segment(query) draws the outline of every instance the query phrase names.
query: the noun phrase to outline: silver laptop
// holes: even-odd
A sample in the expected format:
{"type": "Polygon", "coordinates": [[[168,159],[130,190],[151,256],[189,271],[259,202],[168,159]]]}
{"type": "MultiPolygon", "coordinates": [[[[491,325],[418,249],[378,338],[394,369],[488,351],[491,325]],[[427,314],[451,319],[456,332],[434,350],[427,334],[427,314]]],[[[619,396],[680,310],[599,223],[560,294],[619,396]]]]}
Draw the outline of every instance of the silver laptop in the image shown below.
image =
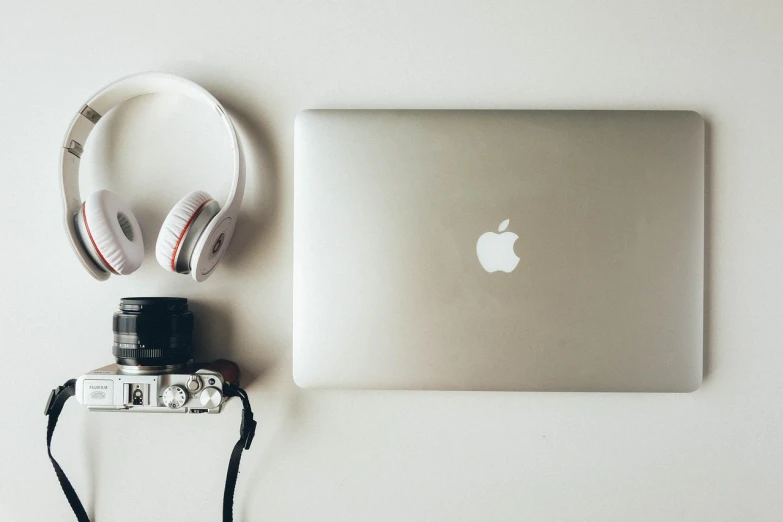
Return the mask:
{"type": "Polygon", "coordinates": [[[301,387],[403,389],[693,392],[702,381],[704,245],[704,122],[697,113],[681,111],[381,111],[319,110],[299,113],[295,127],[294,304],[294,379],[301,387]]]}

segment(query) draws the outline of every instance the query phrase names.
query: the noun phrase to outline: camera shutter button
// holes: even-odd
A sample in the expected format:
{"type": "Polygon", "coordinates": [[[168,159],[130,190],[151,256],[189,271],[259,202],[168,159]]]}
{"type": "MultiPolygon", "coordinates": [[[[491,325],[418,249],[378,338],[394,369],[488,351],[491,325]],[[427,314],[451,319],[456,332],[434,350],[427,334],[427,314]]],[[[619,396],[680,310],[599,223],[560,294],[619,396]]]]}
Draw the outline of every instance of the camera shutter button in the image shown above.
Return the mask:
{"type": "Polygon", "coordinates": [[[215,387],[207,387],[201,392],[200,397],[200,401],[202,405],[206,408],[215,408],[220,406],[222,399],[222,394],[220,390],[215,387]]]}
{"type": "Polygon", "coordinates": [[[197,375],[193,375],[188,378],[187,385],[188,390],[193,393],[197,392],[201,387],[201,382],[197,375]]]}

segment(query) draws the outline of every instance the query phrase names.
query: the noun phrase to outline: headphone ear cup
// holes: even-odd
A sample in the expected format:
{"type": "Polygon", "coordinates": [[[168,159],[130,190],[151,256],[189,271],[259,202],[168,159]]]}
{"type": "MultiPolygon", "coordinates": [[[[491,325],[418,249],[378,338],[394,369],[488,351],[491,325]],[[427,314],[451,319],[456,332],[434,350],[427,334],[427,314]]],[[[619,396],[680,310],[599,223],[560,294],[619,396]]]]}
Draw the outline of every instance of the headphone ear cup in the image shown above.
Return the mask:
{"type": "Polygon", "coordinates": [[[140,226],[129,204],[116,193],[106,190],[101,190],[90,195],[83,204],[80,213],[84,229],[78,233],[86,248],[93,250],[106,269],[116,274],[123,275],[131,274],[141,266],[144,255],[143,239],[140,226]]]}
{"type": "Polygon", "coordinates": [[[208,193],[201,191],[196,191],[185,196],[173,207],[163,222],[156,244],[156,257],[160,265],[168,271],[185,273],[189,272],[189,252],[182,252],[182,248],[195,246],[195,241],[187,241],[191,238],[197,239],[203,230],[206,223],[197,223],[203,211],[207,209],[216,209],[211,214],[216,214],[219,206],[208,193]],[[179,255],[187,255],[187,259],[178,260],[179,255]]]}

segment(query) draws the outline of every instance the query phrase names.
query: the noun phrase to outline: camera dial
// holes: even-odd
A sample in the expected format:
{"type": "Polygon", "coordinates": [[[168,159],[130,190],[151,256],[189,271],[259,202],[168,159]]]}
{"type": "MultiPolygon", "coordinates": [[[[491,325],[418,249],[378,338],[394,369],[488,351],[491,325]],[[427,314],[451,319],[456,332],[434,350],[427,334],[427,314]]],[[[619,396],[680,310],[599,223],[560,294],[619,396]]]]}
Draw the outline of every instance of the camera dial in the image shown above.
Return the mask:
{"type": "Polygon", "coordinates": [[[165,390],[162,397],[163,403],[167,408],[176,409],[183,407],[187,400],[187,393],[180,385],[172,385],[165,390]]]}
{"type": "Polygon", "coordinates": [[[202,405],[207,408],[216,408],[221,405],[222,397],[222,393],[218,388],[214,387],[206,387],[201,393],[199,398],[202,405]]]}

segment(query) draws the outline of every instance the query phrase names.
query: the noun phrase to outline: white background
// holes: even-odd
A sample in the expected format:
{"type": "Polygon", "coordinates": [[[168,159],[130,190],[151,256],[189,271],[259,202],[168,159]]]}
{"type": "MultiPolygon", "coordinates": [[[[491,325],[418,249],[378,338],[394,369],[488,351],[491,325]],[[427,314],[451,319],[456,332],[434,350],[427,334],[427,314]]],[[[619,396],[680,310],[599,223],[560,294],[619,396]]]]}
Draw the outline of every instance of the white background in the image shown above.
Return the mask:
{"type": "MultiPolygon", "coordinates": [[[[0,139],[3,204],[0,397],[0,521],[72,520],[72,515],[45,454],[44,400],[53,386],[111,361],[111,316],[122,295],[183,295],[193,300],[202,354],[230,356],[242,366],[259,423],[255,444],[243,459],[236,497],[237,519],[256,521],[779,520],[783,502],[783,392],[781,340],[783,139],[783,5],[778,1],[615,2],[62,2],[4,2],[0,8],[0,139]],[[313,107],[605,108],[684,108],[699,110],[708,121],[708,267],[706,377],[701,390],[689,395],[379,392],[303,392],[291,380],[292,138],[295,113],[313,107]],[[201,107],[169,96],[138,100],[103,120],[83,160],[82,196],[102,187],[125,194],[139,214],[147,246],[146,264],[135,274],[98,284],[79,266],[63,231],[57,169],[60,144],[70,119],[89,95],[115,78],[147,69],[183,74],[207,87],[234,112],[248,148],[248,184],[239,229],[228,258],[205,284],[163,272],[151,252],[160,222],[174,202],[191,190],[204,189],[223,200],[228,190],[228,160],[219,123],[201,107]]],[[[238,433],[240,404],[232,403],[220,417],[89,413],[74,401],[66,406],[53,448],[96,521],[170,520],[218,521],[227,460],[238,433]]]]}

